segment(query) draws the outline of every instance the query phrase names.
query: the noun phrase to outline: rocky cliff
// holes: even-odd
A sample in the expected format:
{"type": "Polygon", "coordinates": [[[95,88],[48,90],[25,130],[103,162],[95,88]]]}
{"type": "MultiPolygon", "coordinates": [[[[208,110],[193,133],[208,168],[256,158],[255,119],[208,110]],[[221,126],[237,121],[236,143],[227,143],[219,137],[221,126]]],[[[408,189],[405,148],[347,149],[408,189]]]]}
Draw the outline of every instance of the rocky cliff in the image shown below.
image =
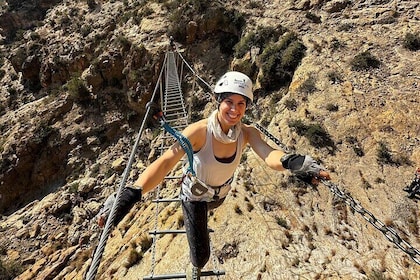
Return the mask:
{"type": "MultiPolygon", "coordinates": [[[[407,198],[402,189],[412,180],[414,169],[420,165],[420,144],[419,89],[420,75],[419,26],[420,8],[418,1],[339,0],[297,1],[217,1],[213,3],[198,1],[89,1],[8,1],[0,3],[1,62],[0,129],[0,279],[82,279],[91,262],[91,257],[101,232],[95,223],[95,216],[105,198],[117,188],[144,114],[145,105],[154,89],[171,36],[196,71],[210,84],[228,68],[247,72],[255,80],[257,101],[248,114],[291,148],[318,158],[331,171],[332,181],[357,202],[353,207],[333,194],[325,185],[310,187],[294,181],[287,172],[279,173],[267,169],[251,150],[247,150],[236,178],[233,190],[224,204],[210,214],[214,258],[209,263],[209,269],[215,266],[226,271],[225,279],[420,279],[420,266],[396,244],[420,248],[417,200],[407,198]],[[390,227],[405,241],[388,241],[390,227]]],[[[154,194],[148,194],[112,232],[103,256],[97,279],[137,279],[149,274],[152,266],[156,274],[182,272],[188,261],[186,237],[168,235],[159,239],[154,256],[148,231],[154,229],[156,205],[151,202],[154,194]]],[[[157,126],[151,120],[141,142],[128,181],[132,182],[157,154],[154,148],[157,126]]],[[[158,208],[158,228],[183,228],[179,205],[173,203],[158,208]]],[[[161,196],[174,197],[178,191],[174,183],[166,183],[161,196]]],[[[194,113],[200,118],[212,105],[200,101],[194,113]]],[[[420,262],[418,251],[409,251],[420,262]]]]}

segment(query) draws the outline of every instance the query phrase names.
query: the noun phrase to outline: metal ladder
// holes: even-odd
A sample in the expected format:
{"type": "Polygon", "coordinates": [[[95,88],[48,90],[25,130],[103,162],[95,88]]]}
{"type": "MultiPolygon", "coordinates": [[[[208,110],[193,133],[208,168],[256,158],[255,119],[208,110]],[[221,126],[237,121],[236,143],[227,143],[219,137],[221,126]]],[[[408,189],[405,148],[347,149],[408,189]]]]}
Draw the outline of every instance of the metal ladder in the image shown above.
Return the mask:
{"type": "MultiPolygon", "coordinates": [[[[164,87],[165,91],[161,91],[161,99],[162,101],[161,108],[169,125],[176,130],[181,131],[188,125],[188,118],[187,109],[181,87],[179,74],[174,52],[168,52],[166,57],[164,87]]],[[[170,134],[163,130],[162,141],[160,149],[162,154],[174,141],[174,140],[170,134]]]]}
{"type": "MultiPolygon", "coordinates": [[[[161,99],[162,101],[161,108],[169,125],[178,131],[182,131],[188,124],[188,117],[187,110],[182,91],[180,81],[180,76],[178,73],[178,67],[174,52],[168,51],[165,58],[164,91],[161,89],[161,99]]],[[[157,230],[157,221],[155,224],[155,230],[148,232],[153,236],[152,255],[152,265],[151,274],[143,277],[143,280],[162,279],[181,279],[186,278],[185,272],[170,274],[154,275],[154,269],[156,245],[157,240],[160,235],[169,234],[185,234],[186,230],[157,230]]],[[[160,148],[162,154],[174,141],[173,137],[163,129],[162,140],[160,148]]],[[[159,212],[159,203],[165,203],[180,202],[180,198],[173,198],[169,199],[159,198],[159,192],[160,186],[157,189],[157,199],[152,201],[157,204],[156,209],[156,219],[159,212]]],[[[201,271],[201,277],[225,275],[224,271],[215,270],[201,271]]],[[[180,177],[174,176],[167,176],[164,180],[181,179],[180,177]]],[[[214,232],[210,228],[208,232],[214,232]]]]}

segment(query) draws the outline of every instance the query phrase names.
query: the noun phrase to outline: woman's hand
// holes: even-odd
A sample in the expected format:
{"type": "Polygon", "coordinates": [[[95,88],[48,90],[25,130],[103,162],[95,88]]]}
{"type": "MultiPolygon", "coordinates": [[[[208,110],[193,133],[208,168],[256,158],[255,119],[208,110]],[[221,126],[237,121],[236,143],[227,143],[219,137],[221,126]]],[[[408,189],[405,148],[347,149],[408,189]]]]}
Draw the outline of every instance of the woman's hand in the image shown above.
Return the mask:
{"type": "Polygon", "coordinates": [[[321,180],[331,180],[330,174],[326,171],[325,170],[321,170],[318,175],[319,176],[313,176],[311,181],[311,185],[312,184],[316,186],[320,183],[321,180]]]}
{"type": "Polygon", "coordinates": [[[310,156],[306,155],[305,156],[297,154],[288,154],[281,157],[281,162],[284,168],[288,169],[298,178],[305,182],[315,185],[319,184],[320,180],[324,179],[325,180],[330,180],[330,176],[328,172],[310,156]]]}

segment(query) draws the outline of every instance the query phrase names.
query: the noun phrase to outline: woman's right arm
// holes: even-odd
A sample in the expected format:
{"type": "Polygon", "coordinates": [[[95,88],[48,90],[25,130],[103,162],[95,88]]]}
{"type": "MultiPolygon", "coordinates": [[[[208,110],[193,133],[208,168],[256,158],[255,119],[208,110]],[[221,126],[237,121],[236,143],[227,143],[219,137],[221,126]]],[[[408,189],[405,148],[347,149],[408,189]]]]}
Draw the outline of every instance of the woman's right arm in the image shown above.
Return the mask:
{"type": "MultiPolygon", "coordinates": [[[[161,183],[164,178],[172,169],[182,158],[185,154],[185,152],[178,142],[176,142],[166,151],[157,159],[147,167],[139,177],[133,185],[137,188],[142,188],[144,193],[153,190],[157,185],[161,183]]],[[[188,138],[192,146],[194,151],[198,150],[202,147],[203,139],[205,140],[205,135],[203,133],[203,127],[204,127],[204,133],[205,133],[205,125],[203,126],[203,120],[190,125],[186,128],[184,130],[182,134],[188,138]]]]}
{"type": "Polygon", "coordinates": [[[159,184],[160,184],[166,175],[168,174],[178,161],[180,161],[185,153],[179,143],[175,143],[157,159],[146,168],[135,182],[134,187],[143,189],[143,194],[155,188],[159,184]]]}

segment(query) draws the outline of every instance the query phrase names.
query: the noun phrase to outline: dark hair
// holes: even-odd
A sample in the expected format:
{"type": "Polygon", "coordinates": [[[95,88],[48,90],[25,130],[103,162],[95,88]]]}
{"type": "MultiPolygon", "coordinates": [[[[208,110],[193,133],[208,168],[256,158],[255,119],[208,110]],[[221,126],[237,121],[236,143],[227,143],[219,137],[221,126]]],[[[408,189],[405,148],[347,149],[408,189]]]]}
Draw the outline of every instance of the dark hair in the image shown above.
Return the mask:
{"type": "MultiPolygon", "coordinates": [[[[229,97],[234,94],[236,93],[227,92],[223,92],[225,93],[217,93],[215,94],[216,100],[219,104],[220,103],[225,99],[229,97]]],[[[246,101],[246,102],[247,108],[250,103],[252,101],[247,97],[243,95],[239,94],[237,94],[243,96],[246,101]]]]}

